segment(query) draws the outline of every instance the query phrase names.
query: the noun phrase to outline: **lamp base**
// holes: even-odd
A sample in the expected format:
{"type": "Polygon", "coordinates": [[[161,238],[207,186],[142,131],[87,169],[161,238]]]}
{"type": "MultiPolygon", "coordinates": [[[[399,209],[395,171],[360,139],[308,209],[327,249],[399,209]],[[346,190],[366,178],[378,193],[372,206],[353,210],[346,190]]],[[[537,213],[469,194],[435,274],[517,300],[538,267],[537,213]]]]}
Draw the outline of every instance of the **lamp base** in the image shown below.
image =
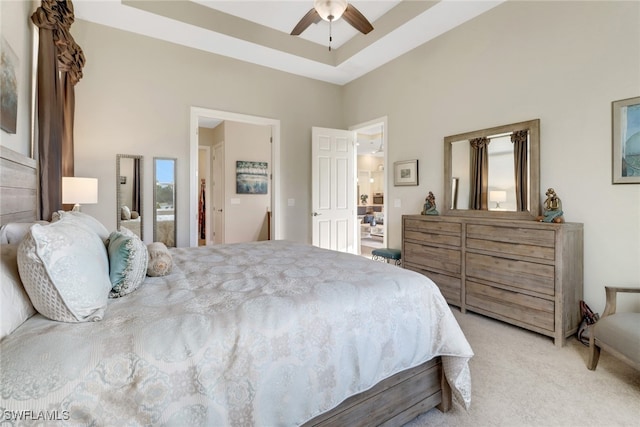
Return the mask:
{"type": "Polygon", "coordinates": [[[80,212],[81,210],[81,205],[76,203],[72,209],[72,212],[80,212]]]}

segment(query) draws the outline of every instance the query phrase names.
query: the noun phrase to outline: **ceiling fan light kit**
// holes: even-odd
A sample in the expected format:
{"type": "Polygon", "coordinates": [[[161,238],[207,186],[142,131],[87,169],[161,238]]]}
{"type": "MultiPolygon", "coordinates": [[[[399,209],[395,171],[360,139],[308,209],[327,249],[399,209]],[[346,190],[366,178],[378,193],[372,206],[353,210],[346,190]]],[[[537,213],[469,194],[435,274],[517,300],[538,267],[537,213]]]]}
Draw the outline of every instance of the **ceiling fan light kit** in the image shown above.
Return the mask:
{"type": "Polygon", "coordinates": [[[347,0],[314,0],[314,8],[323,20],[328,21],[334,21],[340,19],[345,11],[347,7],[347,0]]]}
{"type": "Polygon", "coordinates": [[[373,26],[361,12],[345,0],[314,0],[314,7],[299,21],[290,34],[295,36],[299,35],[312,24],[316,24],[322,20],[328,21],[330,25],[329,44],[329,50],[331,50],[331,23],[342,17],[349,24],[361,33],[366,34],[373,30],[373,26]]]}

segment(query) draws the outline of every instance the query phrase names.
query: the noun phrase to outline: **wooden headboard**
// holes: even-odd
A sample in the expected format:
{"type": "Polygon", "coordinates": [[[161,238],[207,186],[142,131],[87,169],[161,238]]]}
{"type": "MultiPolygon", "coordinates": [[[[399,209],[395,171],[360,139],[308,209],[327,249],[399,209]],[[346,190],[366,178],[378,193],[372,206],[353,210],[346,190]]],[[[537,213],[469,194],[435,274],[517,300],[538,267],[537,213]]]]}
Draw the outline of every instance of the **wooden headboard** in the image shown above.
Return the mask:
{"type": "Polygon", "coordinates": [[[37,171],[37,161],[12,150],[4,146],[0,146],[0,226],[10,222],[28,222],[35,221],[37,216],[37,190],[38,186],[37,171]]]}

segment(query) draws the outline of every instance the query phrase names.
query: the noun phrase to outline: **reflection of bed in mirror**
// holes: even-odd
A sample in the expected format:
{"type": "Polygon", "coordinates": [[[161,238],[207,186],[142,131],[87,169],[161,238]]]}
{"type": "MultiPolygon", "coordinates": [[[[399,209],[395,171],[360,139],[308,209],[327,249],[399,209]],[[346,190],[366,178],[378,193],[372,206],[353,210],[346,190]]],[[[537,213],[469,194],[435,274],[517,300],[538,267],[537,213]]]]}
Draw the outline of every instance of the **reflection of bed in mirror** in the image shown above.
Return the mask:
{"type": "Polygon", "coordinates": [[[121,220],[120,226],[126,228],[130,230],[135,234],[139,236],[141,235],[141,222],[140,217],[136,218],[137,219],[121,220]]]}
{"type": "Polygon", "coordinates": [[[164,210],[158,209],[156,216],[156,234],[155,241],[163,242],[168,247],[175,247],[175,229],[174,231],[175,218],[173,210],[164,210]]]}

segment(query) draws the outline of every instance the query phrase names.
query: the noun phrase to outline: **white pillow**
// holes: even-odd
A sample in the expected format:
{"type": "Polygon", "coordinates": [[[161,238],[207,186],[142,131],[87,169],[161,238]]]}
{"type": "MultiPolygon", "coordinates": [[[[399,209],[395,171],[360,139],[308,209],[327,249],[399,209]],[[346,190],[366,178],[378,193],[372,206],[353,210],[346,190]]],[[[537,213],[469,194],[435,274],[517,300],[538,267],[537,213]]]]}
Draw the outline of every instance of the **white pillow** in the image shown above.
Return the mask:
{"type": "Polygon", "coordinates": [[[47,224],[47,221],[37,221],[35,222],[18,222],[8,223],[0,227],[0,244],[19,244],[22,240],[28,231],[31,226],[36,223],[43,224],[47,224]]]}
{"type": "Polygon", "coordinates": [[[20,280],[17,263],[17,256],[18,244],[12,244],[10,245],[0,245],[1,256],[0,262],[0,340],[8,335],[36,312],[20,280]]]}
{"type": "Polygon", "coordinates": [[[129,207],[127,206],[122,206],[121,209],[121,220],[128,220],[132,219],[131,211],[129,207]]]}
{"type": "Polygon", "coordinates": [[[146,245],[136,236],[130,236],[125,233],[115,231],[110,234],[108,246],[109,266],[109,272],[112,289],[108,297],[113,298],[121,297],[130,293],[137,289],[143,281],[146,275],[148,259],[148,254],[146,245]]]}
{"type": "Polygon", "coordinates": [[[64,217],[46,226],[35,224],[19,246],[17,259],[21,279],[35,309],[43,315],[53,320],[68,322],[98,321],[102,319],[107,304],[111,283],[109,279],[109,266],[106,248],[98,235],[83,222],[64,217]]]}
{"type": "Polygon", "coordinates": [[[53,213],[52,218],[52,223],[61,220],[59,219],[67,218],[86,225],[98,235],[102,240],[105,245],[109,236],[109,232],[105,226],[96,219],[89,215],[82,212],[74,211],[64,211],[60,210],[53,213]]]}

